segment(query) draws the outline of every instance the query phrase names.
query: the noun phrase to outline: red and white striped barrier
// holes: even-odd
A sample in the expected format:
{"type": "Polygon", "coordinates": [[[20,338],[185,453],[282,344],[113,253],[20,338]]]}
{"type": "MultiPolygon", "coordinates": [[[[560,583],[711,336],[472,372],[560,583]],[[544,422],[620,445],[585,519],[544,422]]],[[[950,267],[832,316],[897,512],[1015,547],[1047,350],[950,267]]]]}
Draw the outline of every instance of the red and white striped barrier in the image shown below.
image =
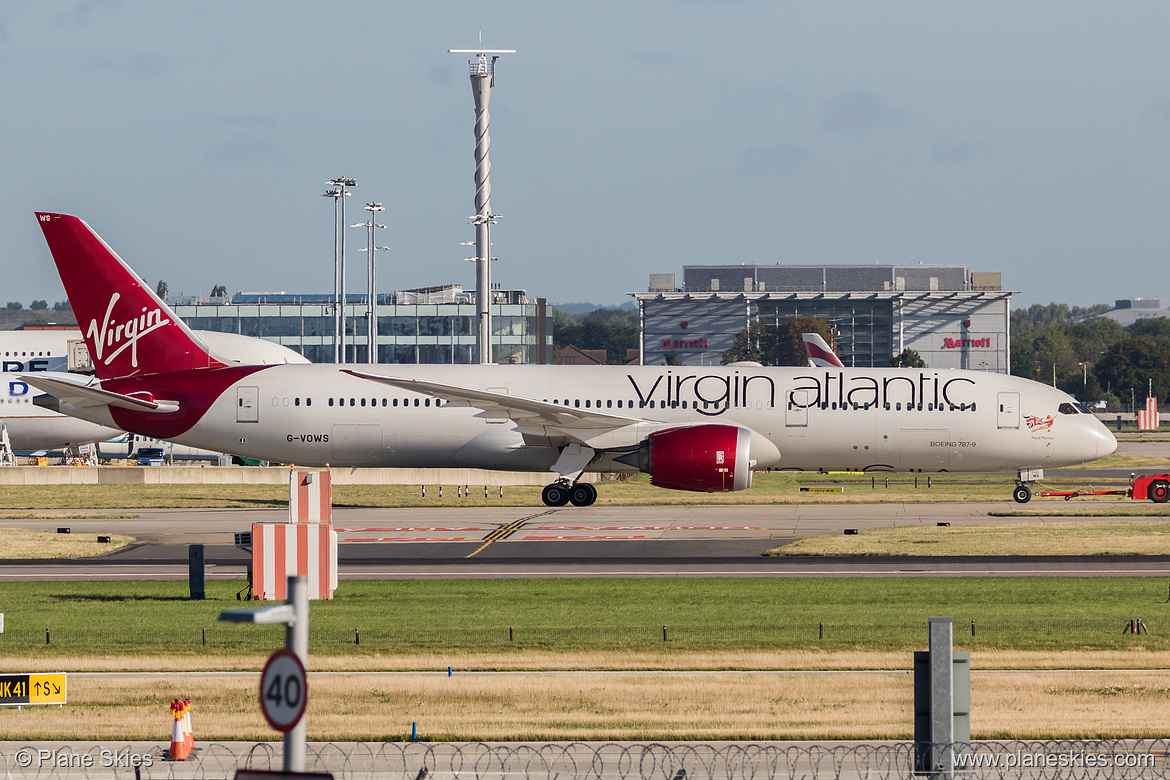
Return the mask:
{"type": "Polygon", "coordinates": [[[1157,430],[1159,424],[1159,420],[1156,397],[1148,397],[1146,400],[1146,410],[1138,410],[1138,430],[1157,430]]]}
{"type": "Polygon", "coordinates": [[[290,470],[289,495],[289,523],[331,523],[332,498],[331,485],[331,473],[327,470],[290,470]]]}
{"type": "Polygon", "coordinates": [[[263,600],[282,600],[287,598],[287,576],[302,575],[308,578],[309,599],[332,599],[337,583],[338,538],[331,524],[321,523],[286,524],[282,523],[265,523],[252,525],[252,598],[263,600]]]}

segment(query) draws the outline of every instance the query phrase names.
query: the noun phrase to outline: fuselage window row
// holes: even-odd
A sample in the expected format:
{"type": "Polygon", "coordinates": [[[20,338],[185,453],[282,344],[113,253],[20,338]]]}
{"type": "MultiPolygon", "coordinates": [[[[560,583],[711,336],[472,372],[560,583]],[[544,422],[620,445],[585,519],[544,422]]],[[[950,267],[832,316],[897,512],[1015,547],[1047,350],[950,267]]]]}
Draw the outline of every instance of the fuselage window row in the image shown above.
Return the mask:
{"type": "MultiPolygon", "coordinates": [[[[955,405],[933,404],[914,404],[898,402],[891,403],[887,402],[883,406],[884,411],[976,411],[976,403],[955,405]]],[[[794,410],[812,408],[818,408],[822,410],[851,410],[856,411],[876,408],[877,402],[872,402],[861,404],[851,403],[824,402],[807,406],[802,406],[789,401],[787,409],[794,410]]]]}
{"type": "MultiPolygon", "coordinates": [[[[442,399],[421,398],[408,399],[390,398],[369,398],[371,399],[351,397],[348,401],[348,407],[367,407],[376,407],[380,405],[384,407],[410,407],[413,403],[413,407],[431,407],[433,402],[434,408],[443,406],[442,399]]],[[[348,399],[329,397],[328,406],[332,407],[336,406],[345,407],[348,399]]],[[[304,401],[306,406],[311,405],[311,398],[304,401]]],[[[300,398],[295,399],[295,405],[300,406],[300,398]]]]}
{"type": "MultiPolygon", "coordinates": [[[[620,399],[616,401],[616,408],[642,408],[701,409],[705,410],[714,409],[726,409],[730,408],[728,403],[703,402],[675,401],[670,402],[653,400],[636,402],[632,400],[625,401],[620,399]]],[[[576,408],[582,408],[582,399],[557,399],[543,399],[545,403],[576,408]]],[[[604,406],[601,400],[585,399],[583,408],[595,408],[600,409],[604,406]]],[[[615,402],[611,399],[604,402],[605,408],[615,408],[615,402]]]]}

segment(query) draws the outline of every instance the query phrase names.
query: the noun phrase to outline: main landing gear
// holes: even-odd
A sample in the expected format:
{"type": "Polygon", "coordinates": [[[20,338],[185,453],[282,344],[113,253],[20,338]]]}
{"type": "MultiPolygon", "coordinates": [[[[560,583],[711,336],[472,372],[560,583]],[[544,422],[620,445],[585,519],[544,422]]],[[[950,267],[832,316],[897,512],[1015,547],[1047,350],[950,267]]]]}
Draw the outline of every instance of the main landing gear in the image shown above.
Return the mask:
{"type": "Polygon", "coordinates": [[[545,505],[552,507],[560,507],[570,503],[579,507],[590,506],[596,501],[597,491],[591,483],[579,482],[575,484],[571,484],[565,481],[558,481],[546,486],[542,492],[542,500],[545,505]]]}
{"type": "Polygon", "coordinates": [[[570,503],[579,507],[591,506],[596,500],[597,492],[592,484],[579,481],[584,470],[595,457],[595,449],[576,443],[570,443],[563,447],[556,462],[551,470],[560,475],[559,479],[545,487],[542,492],[542,499],[544,504],[551,507],[560,507],[570,503]]]}

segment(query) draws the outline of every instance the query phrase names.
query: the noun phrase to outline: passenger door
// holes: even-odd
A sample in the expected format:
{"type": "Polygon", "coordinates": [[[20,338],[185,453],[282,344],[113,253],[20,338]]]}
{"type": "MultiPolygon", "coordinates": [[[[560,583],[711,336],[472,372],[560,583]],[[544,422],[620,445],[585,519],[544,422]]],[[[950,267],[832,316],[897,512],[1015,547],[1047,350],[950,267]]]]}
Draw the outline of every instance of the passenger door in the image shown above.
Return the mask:
{"type": "Polygon", "coordinates": [[[242,386],[237,389],[237,422],[255,423],[258,422],[258,387],[252,386],[242,386]]]}
{"type": "Polygon", "coordinates": [[[808,423],[808,411],[807,406],[808,402],[808,390],[796,390],[789,393],[789,399],[786,410],[786,426],[791,427],[807,427],[808,423]]]}
{"type": "Polygon", "coordinates": [[[1020,396],[1018,392],[999,392],[998,397],[998,429],[1018,429],[1020,425],[1019,400],[1020,396]]]}

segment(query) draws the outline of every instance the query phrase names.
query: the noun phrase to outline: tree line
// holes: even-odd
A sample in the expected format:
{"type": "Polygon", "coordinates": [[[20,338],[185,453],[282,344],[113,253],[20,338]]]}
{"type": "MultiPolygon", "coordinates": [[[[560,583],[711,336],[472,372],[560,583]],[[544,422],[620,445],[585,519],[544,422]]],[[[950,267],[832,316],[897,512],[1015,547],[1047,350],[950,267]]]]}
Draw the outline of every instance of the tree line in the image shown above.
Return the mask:
{"type": "Polygon", "coordinates": [[[1046,306],[1037,304],[1012,312],[1011,373],[1016,375],[1056,386],[1089,404],[1104,400],[1112,408],[1142,404],[1151,385],[1154,397],[1165,400],[1170,392],[1170,319],[1163,317],[1142,319],[1127,327],[1109,318],[1081,319],[1113,308],[1103,304],[1083,309],[1055,303],[1046,306]]]}
{"type": "Polygon", "coordinates": [[[609,365],[621,365],[627,362],[627,349],[638,349],[639,327],[637,310],[612,308],[601,308],[582,314],[574,315],[552,307],[551,314],[554,348],[559,349],[570,344],[580,349],[596,350],[605,349],[609,365]]]}
{"type": "MultiPolygon", "coordinates": [[[[50,307],[46,300],[33,300],[29,305],[29,309],[33,311],[47,311],[50,307]]],[[[70,311],[71,307],[68,301],[55,302],[52,308],[55,311],[70,311]]],[[[25,308],[21,302],[11,301],[7,303],[5,308],[10,311],[21,311],[25,308]]]]}

